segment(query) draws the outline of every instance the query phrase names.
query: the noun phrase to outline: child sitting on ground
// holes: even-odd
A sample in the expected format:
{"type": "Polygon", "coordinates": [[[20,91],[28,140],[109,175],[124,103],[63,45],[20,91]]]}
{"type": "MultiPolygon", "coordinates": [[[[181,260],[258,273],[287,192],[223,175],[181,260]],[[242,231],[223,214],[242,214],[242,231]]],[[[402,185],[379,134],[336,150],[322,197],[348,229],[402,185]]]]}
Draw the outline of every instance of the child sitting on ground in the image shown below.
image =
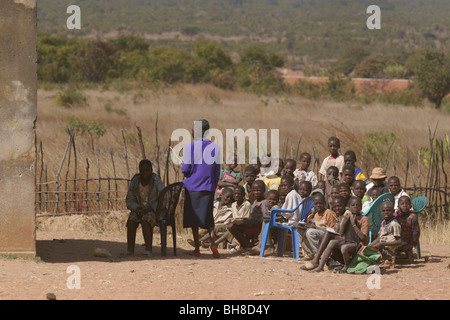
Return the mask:
{"type": "Polygon", "coordinates": [[[388,201],[382,203],[381,208],[381,214],[384,218],[381,225],[377,238],[369,246],[377,249],[381,252],[382,256],[385,260],[384,264],[382,266],[386,268],[393,267],[395,266],[395,261],[396,249],[400,247],[403,243],[401,237],[401,226],[396,219],[394,215],[394,206],[392,202],[388,201]]]}
{"type": "MultiPolygon", "coordinates": [[[[243,219],[247,219],[250,217],[251,203],[245,199],[245,191],[243,186],[237,186],[233,192],[233,197],[234,201],[231,205],[232,217],[227,224],[225,229],[226,229],[225,233],[221,236],[215,241],[216,245],[224,241],[231,243],[233,239],[233,235],[229,231],[229,229],[233,223],[239,223],[239,221],[243,219]]],[[[223,231],[222,229],[219,231],[223,231]]]]}
{"type": "Polygon", "coordinates": [[[398,248],[398,252],[402,251],[407,253],[408,262],[412,262],[413,259],[412,254],[412,248],[416,246],[419,241],[420,233],[420,228],[417,214],[411,211],[412,208],[410,196],[403,196],[399,198],[398,205],[399,209],[395,216],[397,220],[401,226],[401,233],[402,247],[398,248]]]}
{"type": "Polygon", "coordinates": [[[333,229],[336,231],[339,231],[340,225],[343,217],[346,210],[345,200],[344,197],[338,195],[332,199],[331,205],[331,209],[335,214],[337,218],[337,221],[333,229]]]}
{"type": "Polygon", "coordinates": [[[317,185],[318,180],[316,175],[313,171],[309,169],[309,167],[311,163],[311,156],[308,152],[303,152],[300,156],[300,168],[295,170],[293,174],[294,174],[294,182],[296,183],[297,187],[301,181],[310,181],[313,186],[317,185]]]}
{"type": "MultiPolygon", "coordinates": [[[[227,232],[227,226],[231,219],[233,214],[232,210],[233,196],[233,189],[226,187],[221,191],[223,192],[219,201],[215,201],[213,206],[214,224],[214,234],[218,236],[223,234],[227,232]]],[[[207,248],[210,241],[210,234],[207,229],[200,229],[199,232],[200,243],[202,247],[207,248]]],[[[192,239],[188,239],[188,243],[195,247],[195,243],[192,239]]]]}
{"type": "Polygon", "coordinates": [[[361,201],[358,197],[352,196],[349,201],[349,210],[345,212],[340,223],[338,235],[327,243],[324,238],[323,243],[322,241],[324,247],[319,248],[318,253],[323,252],[323,254],[317,267],[311,266],[305,266],[303,269],[311,270],[317,272],[323,271],[324,266],[328,259],[332,254],[335,249],[340,249],[340,251],[344,265],[340,272],[345,272],[351,262],[351,255],[355,254],[359,244],[363,245],[367,245],[369,238],[369,222],[366,216],[361,215],[361,210],[362,206],[361,201]]]}
{"type": "Polygon", "coordinates": [[[330,153],[330,155],[323,160],[321,167],[319,171],[319,175],[321,175],[321,179],[325,179],[326,177],[326,173],[327,169],[331,166],[335,166],[339,169],[339,174],[342,174],[342,171],[344,163],[344,156],[339,153],[340,145],[340,140],[336,137],[330,137],[328,140],[328,149],[330,153]]]}
{"type": "Polygon", "coordinates": [[[250,215],[248,218],[237,219],[233,221],[233,223],[228,225],[228,229],[241,246],[232,252],[247,252],[252,247],[249,234],[253,234],[257,236],[260,232],[262,223],[264,217],[269,215],[269,209],[268,204],[264,197],[265,191],[265,183],[261,180],[255,180],[252,186],[252,192],[255,199],[251,206],[250,215]]]}
{"type": "Polygon", "coordinates": [[[302,249],[306,254],[304,258],[305,260],[309,260],[313,259],[315,253],[318,251],[320,242],[326,231],[327,227],[334,228],[337,218],[334,212],[327,208],[325,198],[322,193],[316,193],[313,197],[313,205],[315,213],[314,215],[309,217],[306,225],[300,225],[298,229],[299,236],[302,249]]]}
{"type": "MultiPolygon", "coordinates": [[[[319,248],[311,262],[306,263],[301,269],[306,270],[310,270],[315,268],[319,265],[320,259],[329,242],[334,239],[344,239],[344,237],[339,235],[340,228],[346,208],[346,204],[344,197],[337,195],[332,199],[331,203],[331,207],[337,218],[337,220],[334,227],[334,231],[327,228],[326,232],[320,243],[319,248]]],[[[337,266],[341,264],[340,262],[336,261],[330,256],[326,262],[328,266],[337,266]]]]}

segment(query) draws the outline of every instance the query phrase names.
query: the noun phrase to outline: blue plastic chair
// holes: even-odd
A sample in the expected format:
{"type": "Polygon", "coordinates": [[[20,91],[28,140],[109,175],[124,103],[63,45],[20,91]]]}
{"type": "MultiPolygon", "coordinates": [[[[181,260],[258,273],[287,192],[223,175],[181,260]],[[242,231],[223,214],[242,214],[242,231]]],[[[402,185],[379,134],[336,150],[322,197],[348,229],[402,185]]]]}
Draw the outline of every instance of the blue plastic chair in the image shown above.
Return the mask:
{"type": "Polygon", "coordinates": [[[270,213],[270,221],[266,224],[264,228],[262,242],[261,244],[260,257],[263,257],[267,239],[271,228],[277,228],[278,234],[278,247],[277,254],[280,258],[283,254],[284,248],[284,243],[286,236],[286,232],[291,231],[293,253],[294,259],[299,260],[299,238],[297,228],[292,226],[282,224],[278,224],[275,220],[277,213],[285,212],[290,213],[295,212],[302,205],[301,211],[299,217],[299,221],[306,222],[307,217],[309,212],[313,206],[313,197],[308,197],[303,199],[299,205],[295,208],[290,210],[284,209],[272,209],[270,213]]]}
{"type": "MultiPolygon", "coordinates": [[[[416,213],[418,218],[419,218],[419,214],[423,211],[428,203],[428,198],[424,196],[419,196],[421,197],[417,197],[411,200],[411,203],[413,207],[412,210],[412,212],[416,213]]],[[[421,259],[421,253],[420,246],[420,242],[418,241],[416,245],[416,251],[418,260],[419,259],[421,259]]]]}
{"type": "Polygon", "coordinates": [[[370,227],[369,232],[369,245],[372,241],[372,237],[373,235],[377,236],[380,229],[381,224],[384,218],[381,214],[381,207],[384,201],[390,201],[393,205],[395,202],[395,197],[390,193],[385,193],[381,195],[374,201],[366,212],[361,214],[369,218],[369,223],[370,227]]]}

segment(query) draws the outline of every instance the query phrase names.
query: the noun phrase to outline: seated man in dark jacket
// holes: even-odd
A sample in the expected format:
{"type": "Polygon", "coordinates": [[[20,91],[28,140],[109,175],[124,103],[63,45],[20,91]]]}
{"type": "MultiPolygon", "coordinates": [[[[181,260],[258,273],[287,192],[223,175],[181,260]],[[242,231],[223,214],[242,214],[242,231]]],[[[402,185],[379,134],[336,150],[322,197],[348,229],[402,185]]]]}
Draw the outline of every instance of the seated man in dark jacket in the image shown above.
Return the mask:
{"type": "MultiPolygon", "coordinates": [[[[126,198],[126,202],[127,208],[131,211],[127,221],[127,251],[126,255],[134,255],[136,232],[137,228],[141,223],[145,246],[145,254],[151,257],[151,245],[150,240],[152,229],[155,225],[156,221],[156,213],[159,195],[165,186],[158,175],[153,172],[152,165],[149,160],[142,160],[139,164],[139,173],[132,178],[126,198]]],[[[159,216],[159,220],[164,219],[164,216],[159,216]]]]}

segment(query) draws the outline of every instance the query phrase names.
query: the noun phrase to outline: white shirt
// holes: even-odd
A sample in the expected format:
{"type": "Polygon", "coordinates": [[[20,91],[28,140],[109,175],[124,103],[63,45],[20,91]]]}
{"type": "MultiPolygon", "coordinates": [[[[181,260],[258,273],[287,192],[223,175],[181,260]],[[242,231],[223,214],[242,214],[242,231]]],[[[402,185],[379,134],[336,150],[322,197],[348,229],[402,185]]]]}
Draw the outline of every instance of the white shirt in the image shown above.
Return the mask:
{"type": "Polygon", "coordinates": [[[398,208],[398,202],[399,198],[403,196],[408,196],[409,198],[409,195],[402,189],[396,194],[398,195],[394,195],[395,202],[394,206],[394,210],[397,210],[398,208]]]}
{"type": "Polygon", "coordinates": [[[308,170],[305,171],[300,169],[296,169],[293,174],[294,174],[294,179],[297,185],[302,181],[310,181],[312,185],[313,188],[317,185],[318,181],[318,179],[316,175],[313,171],[308,169],[308,170]]]}
{"type": "Polygon", "coordinates": [[[322,163],[319,173],[326,177],[326,173],[327,169],[331,166],[335,166],[337,167],[340,174],[342,174],[342,172],[344,164],[344,156],[340,154],[339,155],[337,158],[332,158],[331,155],[325,158],[322,163]]]}
{"type": "MultiPolygon", "coordinates": [[[[295,189],[292,189],[286,196],[285,200],[283,204],[282,209],[291,210],[295,208],[301,203],[302,199],[295,189]]],[[[300,207],[292,213],[284,212],[280,214],[285,218],[288,219],[288,225],[296,227],[298,223],[298,221],[300,214],[301,209],[300,207]]]]}

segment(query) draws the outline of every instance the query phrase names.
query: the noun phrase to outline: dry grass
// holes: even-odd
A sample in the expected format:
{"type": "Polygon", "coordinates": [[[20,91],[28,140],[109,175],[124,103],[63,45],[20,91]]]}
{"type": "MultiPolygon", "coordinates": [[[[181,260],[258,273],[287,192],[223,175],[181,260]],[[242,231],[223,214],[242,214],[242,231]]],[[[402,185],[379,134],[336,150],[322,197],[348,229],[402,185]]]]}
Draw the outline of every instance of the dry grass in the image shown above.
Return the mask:
{"type": "Polygon", "coordinates": [[[450,221],[443,219],[436,220],[432,219],[421,219],[419,223],[421,231],[420,238],[420,243],[435,244],[441,244],[450,245],[450,221]]]}
{"type": "Polygon", "coordinates": [[[85,232],[116,233],[126,233],[126,229],[125,224],[129,214],[125,212],[117,212],[113,211],[106,214],[78,215],[72,215],[49,217],[37,217],[37,230],[44,231],[60,231],[71,230],[85,232]]]}
{"type": "MultiPolygon", "coordinates": [[[[106,214],[78,215],[71,215],[51,217],[37,217],[37,230],[42,231],[66,231],[68,230],[80,232],[112,234],[126,234],[126,229],[125,225],[129,213],[112,211],[106,214]]],[[[439,244],[450,245],[450,221],[442,219],[438,221],[430,219],[420,219],[420,226],[421,232],[420,239],[421,243],[432,244],[439,244]]],[[[190,229],[178,229],[178,236],[187,239],[190,234],[190,229]]],[[[171,232],[170,227],[168,232],[171,232]]]]}
{"type": "MultiPolygon", "coordinates": [[[[311,151],[313,146],[322,159],[327,155],[326,143],[328,138],[338,133],[341,140],[341,152],[353,147],[358,155],[361,148],[361,141],[369,130],[387,133],[393,132],[402,137],[396,146],[416,150],[422,147],[429,147],[429,127],[433,130],[439,120],[436,137],[442,137],[450,133],[450,115],[432,108],[385,105],[379,104],[367,105],[305,100],[299,97],[282,96],[264,97],[248,93],[225,91],[209,85],[178,85],[170,88],[156,89],[133,89],[125,92],[87,89],[83,91],[87,98],[87,105],[64,109],[54,102],[57,91],[38,90],[38,115],[37,132],[38,142],[42,140],[50,177],[52,169],[56,174],[69,136],[62,130],[68,123],[68,116],[80,117],[88,121],[96,118],[109,129],[107,133],[95,143],[99,150],[102,172],[112,176],[112,168],[109,152],[122,156],[123,148],[121,129],[132,138],[137,136],[136,126],[141,127],[146,145],[146,151],[150,156],[155,154],[155,119],[158,111],[158,137],[162,153],[166,150],[171,133],[177,128],[184,128],[190,131],[194,120],[207,117],[213,127],[225,133],[225,129],[280,129],[280,145],[282,149],[286,140],[293,148],[288,148],[287,157],[295,151],[298,140],[302,137],[300,151],[311,151]],[[121,110],[120,114],[113,110],[121,110]]],[[[87,138],[77,138],[78,158],[81,162],[80,171],[84,166],[85,158],[89,156],[91,165],[96,166],[96,161],[91,152],[87,138]]],[[[139,146],[137,142],[130,141],[129,156],[133,172],[140,157],[139,146]]],[[[123,176],[124,163],[118,163],[119,171],[123,176]]],[[[280,154],[284,156],[284,150],[280,150],[280,154]]]]}
{"type": "MultiPolygon", "coordinates": [[[[313,101],[291,96],[261,96],[244,92],[222,90],[210,85],[180,85],[158,89],[129,87],[123,86],[116,90],[90,89],[82,90],[87,99],[87,105],[64,109],[56,104],[55,99],[58,89],[38,90],[37,142],[43,141],[44,162],[48,170],[48,179],[53,181],[60,164],[69,137],[63,129],[68,123],[68,117],[75,116],[90,121],[95,118],[108,128],[106,134],[95,142],[96,153],[92,153],[88,137],[76,137],[78,177],[86,177],[86,158],[90,164],[90,177],[98,177],[97,157],[99,161],[101,177],[114,176],[110,152],[114,154],[117,177],[127,177],[124,155],[121,128],[128,138],[127,145],[131,176],[137,171],[137,165],[141,157],[136,126],[142,129],[147,156],[154,161],[156,153],[155,120],[158,112],[158,137],[161,148],[161,170],[164,174],[164,161],[169,138],[175,129],[184,128],[190,131],[194,120],[202,118],[208,119],[212,127],[221,130],[224,134],[226,129],[280,129],[280,148],[288,144],[287,157],[295,156],[297,141],[302,137],[300,151],[312,152],[313,146],[318,157],[322,159],[328,155],[326,144],[329,137],[338,133],[341,140],[341,152],[352,148],[359,157],[366,133],[370,131],[389,133],[393,132],[402,139],[395,143],[399,150],[408,148],[412,153],[413,176],[417,177],[417,150],[422,147],[429,147],[429,127],[433,131],[439,121],[435,136],[441,139],[446,135],[450,135],[450,114],[428,107],[420,107],[374,104],[340,103],[325,101],[313,101]]],[[[425,222],[422,228],[422,238],[425,242],[434,243],[448,242],[448,221],[441,223],[425,222]]],[[[116,219],[108,216],[95,215],[89,218],[67,217],[74,221],[60,224],[62,228],[78,224],[87,228],[111,228],[123,231],[124,222],[108,221],[106,226],[94,219],[116,219]]],[[[396,154],[398,176],[404,181],[406,152],[396,154]]],[[[366,173],[376,164],[364,158],[366,173]]],[[[393,176],[393,166],[390,162],[387,174],[393,176]]],[[[67,169],[67,161],[61,171],[64,176],[67,169]]],[[[73,177],[73,159],[69,177],[73,177]]],[[[175,177],[171,171],[171,183],[175,177]]],[[[285,150],[279,150],[283,157],[285,150]]],[[[426,179],[422,173],[422,183],[426,179]]]]}

